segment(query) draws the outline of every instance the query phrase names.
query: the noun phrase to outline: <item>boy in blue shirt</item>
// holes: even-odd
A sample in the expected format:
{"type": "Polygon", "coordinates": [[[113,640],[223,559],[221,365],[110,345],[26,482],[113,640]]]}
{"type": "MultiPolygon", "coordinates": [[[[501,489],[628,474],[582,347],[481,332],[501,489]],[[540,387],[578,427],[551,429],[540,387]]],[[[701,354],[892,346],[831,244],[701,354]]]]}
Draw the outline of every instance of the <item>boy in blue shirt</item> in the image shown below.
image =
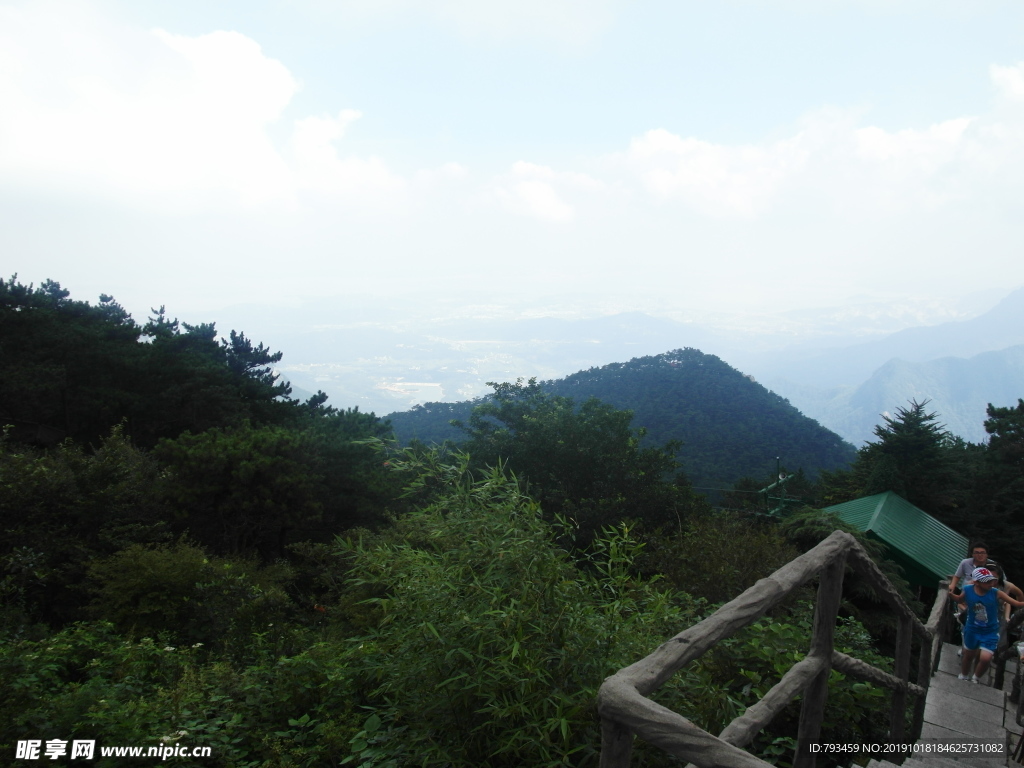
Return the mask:
{"type": "Polygon", "coordinates": [[[1000,601],[1016,607],[1024,607],[1024,601],[1017,601],[995,587],[998,578],[988,568],[980,567],[974,569],[971,575],[972,583],[965,586],[960,594],[952,597],[962,606],[966,606],[967,618],[963,631],[964,651],[962,655],[960,679],[977,683],[986,672],[998,645],[999,629],[1000,601]],[[973,677],[969,673],[976,660],[977,665],[973,677]]]}

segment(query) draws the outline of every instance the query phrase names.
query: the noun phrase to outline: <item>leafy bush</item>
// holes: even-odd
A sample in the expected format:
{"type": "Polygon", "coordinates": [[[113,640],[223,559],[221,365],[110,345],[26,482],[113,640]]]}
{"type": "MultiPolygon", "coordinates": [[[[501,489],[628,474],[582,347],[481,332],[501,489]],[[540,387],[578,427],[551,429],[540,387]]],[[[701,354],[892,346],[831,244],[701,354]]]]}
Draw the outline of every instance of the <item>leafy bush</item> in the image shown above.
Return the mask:
{"type": "Polygon", "coordinates": [[[161,541],[167,539],[166,510],[152,493],[160,469],[150,457],[132,446],[118,426],[91,454],[67,442],[47,452],[25,447],[0,436],[0,520],[0,597],[4,605],[4,627],[9,633],[36,621],[58,624],[81,618],[78,608],[82,601],[78,589],[91,559],[107,556],[133,543],[161,541]]]}
{"type": "MultiPolygon", "coordinates": [[[[344,657],[338,648],[315,645],[293,657],[278,657],[269,652],[249,666],[237,667],[227,662],[209,660],[203,647],[166,645],[166,641],[145,637],[137,642],[123,640],[108,622],[76,623],[43,641],[22,641],[0,646],[0,684],[6,695],[0,703],[0,751],[11,755],[18,739],[91,739],[99,746],[131,745],[148,746],[177,742],[190,747],[210,746],[214,765],[236,768],[302,768],[334,765],[357,730],[361,715],[354,711],[354,698],[344,657]]],[[[121,758],[101,759],[97,753],[98,768],[113,768],[132,763],[121,758]]],[[[193,765],[187,758],[170,758],[168,765],[193,765]]]]}
{"type": "MultiPolygon", "coordinates": [[[[566,533],[543,522],[536,505],[497,469],[473,482],[464,461],[444,473],[450,491],[423,510],[397,521],[393,530],[342,546],[353,558],[357,587],[373,584],[384,596],[372,599],[382,615],[377,629],[359,640],[351,659],[372,713],[353,742],[349,762],[359,765],[488,766],[595,765],[600,737],[594,699],[602,679],[639,659],[708,610],[707,601],[661,587],[658,581],[637,576],[643,546],[626,525],[604,530],[593,542],[583,569],[552,542],[566,533]]],[[[809,648],[810,609],[800,608],[791,622],[765,619],[675,675],[658,693],[657,700],[715,734],[761,696],[809,648]]],[[[885,698],[876,688],[835,675],[826,724],[838,733],[875,733],[873,727],[885,698]]],[[[888,663],[871,650],[868,635],[852,623],[840,630],[838,646],[884,668],[888,663]]],[[[759,747],[767,757],[793,742],[796,719],[784,717],[767,732],[759,747]]],[[[671,758],[637,741],[637,759],[651,766],[674,764],[671,758]]]]}
{"type": "Polygon", "coordinates": [[[290,623],[295,620],[295,609],[284,588],[291,576],[290,569],[283,565],[260,567],[255,561],[210,557],[204,549],[181,539],[172,545],[147,546],[138,544],[92,564],[89,570],[90,586],[95,595],[91,608],[95,616],[110,621],[119,631],[137,636],[166,636],[187,645],[199,642],[226,650],[251,644],[253,635],[279,643],[284,641],[290,623]]]}
{"type": "MultiPolygon", "coordinates": [[[[465,455],[412,455],[396,463],[396,476],[411,476],[410,493],[430,502],[381,531],[337,543],[333,552],[315,544],[301,547],[304,589],[327,606],[310,622],[286,593],[294,572],[281,566],[259,567],[253,561],[215,557],[187,540],[158,545],[135,544],[92,564],[93,611],[110,621],[74,624],[39,641],[16,637],[0,646],[0,688],[10,693],[0,704],[0,750],[23,738],[96,739],[99,744],[155,744],[164,739],[213,748],[216,764],[236,768],[314,768],[343,765],[401,768],[416,766],[594,766],[601,738],[595,698],[602,679],[640,658],[711,610],[708,600],[670,588],[668,580],[640,568],[646,545],[627,524],[601,530],[585,550],[568,553],[555,542],[572,540],[575,532],[566,521],[546,522],[537,506],[500,467],[475,478],[465,455]]],[[[809,647],[810,610],[797,606],[774,619],[764,619],[674,675],[657,693],[658,701],[715,733],[767,690],[809,647]]],[[[825,728],[852,739],[878,737],[885,697],[875,688],[833,674],[825,728]]],[[[765,730],[753,750],[774,761],[784,762],[795,734],[797,703],[765,730]]],[[[860,626],[848,621],[837,632],[840,649],[885,668],[860,626]]],[[[678,762],[638,740],[634,762],[653,768],[678,762]]],[[[709,531],[733,522],[706,520],[709,531]]],[[[763,530],[762,551],[775,541],[763,530]]]]}
{"type": "Polygon", "coordinates": [[[717,513],[690,516],[678,533],[671,528],[644,535],[646,547],[640,562],[645,572],[663,574],[675,588],[702,596],[712,603],[729,601],[800,554],[798,550],[778,532],[775,526],[761,522],[752,516],[733,513],[717,513]]]}
{"type": "Polygon", "coordinates": [[[553,541],[554,531],[541,519],[538,507],[497,469],[474,483],[464,464],[450,476],[454,486],[448,495],[422,511],[397,521],[394,530],[347,545],[353,555],[358,587],[369,582],[385,586],[387,596],[375,599],[383,618],[374,632],[360,642],[352,664],[359,670],[378,720],[368,720],[363,735],[352,747],[359,755],[372,746],[376,751],[358,758],[363,765],[386,759],[418,764],[459,766],[584,765],[594,762],[600,739],[595,707],[596,690],[606,676],[646,654],[694,616],[676,605],[671,595],[635,578],[633,564],[640,547],[625,528],[606,530],[591,561],[600,576],[587,577],[553,541]],[[408,728],[400,737],[406,756],[386,750],[378,740],[387,728],[408,728]]]}

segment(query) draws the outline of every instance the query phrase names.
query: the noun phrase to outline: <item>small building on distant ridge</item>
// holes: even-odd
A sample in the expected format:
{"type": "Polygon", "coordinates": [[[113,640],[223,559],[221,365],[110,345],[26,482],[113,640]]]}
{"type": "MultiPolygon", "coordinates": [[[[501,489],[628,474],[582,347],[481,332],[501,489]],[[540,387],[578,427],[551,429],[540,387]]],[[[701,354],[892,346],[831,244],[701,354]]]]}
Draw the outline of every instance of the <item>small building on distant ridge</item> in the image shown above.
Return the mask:
{"type": "Polygon", "coordinates": [[[969,544],[967,539],[895,493],[891,491],[828,507],[824,511],[835,513],[845,522],[887,545],[891,559],[901,566],[904,576],[911,585],[935,589],[939,580],[952,575],[961,561],[966,557],[969,544]]]}

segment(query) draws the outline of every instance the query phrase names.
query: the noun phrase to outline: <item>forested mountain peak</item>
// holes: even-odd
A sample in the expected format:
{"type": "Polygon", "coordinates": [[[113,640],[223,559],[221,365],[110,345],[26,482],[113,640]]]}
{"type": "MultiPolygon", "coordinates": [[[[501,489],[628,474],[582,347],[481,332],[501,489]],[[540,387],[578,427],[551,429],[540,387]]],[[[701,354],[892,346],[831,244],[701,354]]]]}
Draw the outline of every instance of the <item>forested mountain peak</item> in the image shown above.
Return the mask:
{"type": "MultiPolygon", "coordinates": [[[[647,444],[660,445],[673,440],[683,441],[678,456],[687,475],[697,484],[729,484],[745,476],[762,477],[774,470],[776,456],[791,470],[803,469],[812,477],[821,470],[843,467],[852,460],[855,450],[838,436],[803,415],[785,400],[717,357],[693,348],[684,348],[585,370],[543,384],[552,393],[573,398],[578,405],[592,397],[634,413],[633,425],[647,429],[647,444]]],[[[453,419],[465,420],[475,403],[470,400],[462,403],[430,403],[389,417],[400,440],[420,439],[428,442],[463,438],[462,432],[447,423],[453,419]]]]}

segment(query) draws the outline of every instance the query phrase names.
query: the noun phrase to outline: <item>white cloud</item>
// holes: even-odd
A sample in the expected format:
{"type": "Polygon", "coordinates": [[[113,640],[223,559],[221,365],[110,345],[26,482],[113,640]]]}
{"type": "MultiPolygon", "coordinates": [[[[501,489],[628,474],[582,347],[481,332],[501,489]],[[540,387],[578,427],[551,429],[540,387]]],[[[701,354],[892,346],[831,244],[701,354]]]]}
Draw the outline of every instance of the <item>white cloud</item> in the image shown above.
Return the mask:
{"type": "Polygon", "coordinates": [[[858,156],[864,160],[889,165],[896,163],[907,166],[917,172],[929,174],[955,158],[959,147],[963,145],[965,131],[972,122],[972,118],[958,118],[934,125],[922,131],[908,129],[895,132],[888,132],[874,126],[865,127],[855,132],[858,156]]]}
{"type": "Polygon", "coordinates": [[[592,192],[604,190],[606,185],[585,174],[573,172],[557,172],[548,167],[520,161],[514,164],[510,172],[497,178],[492,185],[492,191],[504,208],[511,213],[556,222],[568,222],[576,216],[574,206],[564,198],[571,194],[582,192],[592,192]]]}
{"type": "MultiPolygon", "coordinates": [[[[952,118],[921,129],[888,130],[876,125],[862,125],[859,112],[825,109],[806,115],[786,137],[752,144],[734,145],[681,136],[662,129],[651,130],[633,140],[626,151],[606,158],[605,166],[623,172],[658,202],[674,202],[707,217],[750,219],[808,204],[862,216],[928,210],[967,198],[979,187],[991,188],[996,172],[1024,164],[1024,119],[1010,111],[983,116],[952,118]]],[[[1024,93],[1024,67],[992,68],[992,78],[1002,94],[1024,93]]]]}
{"type": "Polygon", "coordinates": [[[678,198],[699,211],[713,216],[726,215],[751,216],[763,210],[782,185],[803,167],[808,154],[799,137],[762,146],[747,145],[729,146],[675,135],[663,129],[655,129],[632,141],[623,161],[649,191],[661,198],[678,198]]]}
{"type": "Polygon", "coordinates": [[[448,162],[435,169],[422,169],[416,173],[415,178],[418,183],[428,185],[434,182],[455,181],[462,181],[468,179],[470,175],[469,170],[461,164],[456,162],[448,162]]]}
{"type": "Polygon", "coordinates": [[[358,197],[398,191],[406,185],[380,158],[347,156],[337,150],[346,128],[361,113],[345,109],[335,117],[311,117],[295,120],[287,152],[280,151],[267,130],[282,119],[300,84],[283,63],[267,56],[257,42],[235,31],[216,31],[195,37],[171,34],[159,29],[115,28],[73,5],[40,6],[22,10],[0,7],[0,168],[6,183],[72,191],[165,210],[190,210],[275,205],[294,206],[296,192],[358,197]]]}
{"type": "Polygon", "coordinates": [[[994,64],[990,66],[990,77],[1002,97],[1015,101],[1024,101],[1024,62],[1011,66],[1002,66],[994,64]]]}
{"type": "MultiPolygon", "coordinates": [[[[1024,161],[1024,64],[990,68],[997,97],[991,114],[947,119],[930,126],[896,129],[868,124],[862,111],[827,109],[810,112],[787,130],[760,141],[732,144],[657,128],[640,134],[615,155],[575,160],[588,174],[569,170],[569,161],[515,163],[504,173],[485,180],[457,161],[402,174],[388,158],[354,152],[351,133],[367,130],[357,109],[338,109],[296,119],[289,112],[301,84],[284,63],[269,57],[257,42],[237,32],[219,31],[193,37],[112,25],[86,12],[42,4],[0,8],[0,185],[103,195],[158,211],[308,208],[311,232],[331,234],[310,238],[310,248],[348,238],[360,226],[368,249],[385,249],[384,240],[405,237],[404,252],[428,248],[431,237],[449,259],[448,241],[487,242],[499,230],[526,250],[538,230],[521,226],[524,218],[556,224],[543,232],[592,238],[588,260],[615,238],[621,251],[643,238],[649,252],[698,254],[695,232],[702,226],[710,243],[735,220],[768,222],[763,231],[818,219],[822,242],[834,234],[833,223],[894,221],[907,212],[927,214],[986,199],[1017,200],[1024,161]],[[362,212],[369,209],[384,213],[390,226],[371,228],[362,212]]],[[[583,10],[573,3],[480,6],[448,0],[429,9],[485,34],[487,25],[505,16],[519,24],[551,14],[549,28],[568,30],[583,10]]],[[[398,0],[392,5],[429,12],[423,3],[398,0]]],[[[541,246],[563,248],[551,236],[541,246]]],[[[816,259],[818,243],[803,252],[816,259]]]]}
{"type": "Polygon", "coordinates": [[[232,197],[249,204],[279,197],[288,187],[287,168],[265,133],[266,125],[279,117],[299,85],[281,63],[265,56],[257,43],[236,32],[216,32],[192,38],[151,31],[104,28],[89,17],[65,16],[46,6],[39,12],[6,9],[0,48],[15,52],[4,59],[1,90],[5,105],[0,117],[0,168],[5,176],[97,194],[132,196],[154,194],[167,204],[167,195],[195,194],[232,197]]]}
{"type": "Polygon", "coordinates": [[[295,166],[295,184],[298,189],[329,195],[339,195],[350,198],[365,194],[388,195],[402,192],[406,186],[405,180],[390,171],[382,160],[376,157],[362,158],[354,156],[343,157],[339,156],[335,143],[341,140],[348,125],[362,116],[358,110],[342,110],[336,118],[322,117],[309,117],[296,121],[290,144],[295,166]]]}

